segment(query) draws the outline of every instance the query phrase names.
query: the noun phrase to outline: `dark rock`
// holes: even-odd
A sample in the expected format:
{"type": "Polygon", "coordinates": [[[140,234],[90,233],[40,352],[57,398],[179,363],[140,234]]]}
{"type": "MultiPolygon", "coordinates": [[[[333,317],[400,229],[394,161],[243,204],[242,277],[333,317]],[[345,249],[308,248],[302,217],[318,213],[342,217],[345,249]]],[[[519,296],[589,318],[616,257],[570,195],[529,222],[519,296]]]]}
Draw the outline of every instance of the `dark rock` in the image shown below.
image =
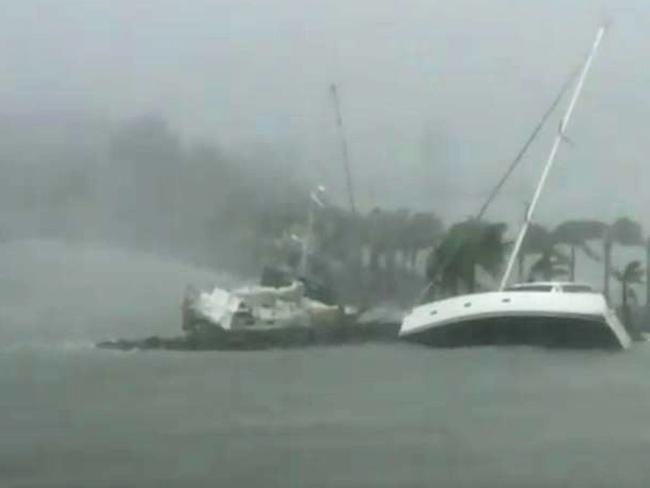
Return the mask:
{"type": "Polygon", "coordinates": [[[302,327],[290,327],[278,329],[262,330],[243,329],[235,331],[225,331],[217,327],[200,327],[193,333],[181,336],[167,338],[155,336],[142,339],[129,340],[123,339],[101,342],[96,345],[98,348],[120,350],[171,350],[194,351],[221,350],[257,350],[353,344],[368,342],[390,342],[398,340],[399,323],[382,323],[350,324],[343,323],[334,326],[306,328],[302,327]]]}

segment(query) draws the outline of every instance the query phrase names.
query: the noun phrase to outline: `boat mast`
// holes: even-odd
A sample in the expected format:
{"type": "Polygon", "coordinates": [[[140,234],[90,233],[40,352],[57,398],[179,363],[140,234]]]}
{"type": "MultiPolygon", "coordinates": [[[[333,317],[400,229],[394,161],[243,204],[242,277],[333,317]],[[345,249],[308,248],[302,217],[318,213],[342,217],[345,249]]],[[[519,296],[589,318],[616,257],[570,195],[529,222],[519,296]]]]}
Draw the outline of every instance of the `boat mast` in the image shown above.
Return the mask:
{"type": "Polygon", "coordinates": [[[528,209],[524,223],[517,238],[513,251],[511,255],[501,282],[499,289],[503,290],[506,286],[525,237],[540,195],[561,144],[565,138],[565,132],[583,87],[584,83],[605,31],[605,26],[601,26],[598,30],[592,46],[581,72],[567,109],[560,123],[559,129],[540,179],[528,209]]]}
{"type": "Polygon", "coordinates": [[[298,270],[299,272],[299,276],[303,278],[308,278],[309,272],[309,257],[312,251],[315,231],[315,218],[316,206],[323,209],[325,205],[322,198],[325,194],[325,188],[320,184],[316,189],[310,192],[308,206],[308,210],[307,231],[301,242],[301,257],[298,270]]]}
{"type": "Polygon", "coordinates": [[[351,172],[347,140],[345,134],[337,86],[336,84],[331,84],[330,91],[334,106],[337,128],[341,145],[342,158],[346,177],[347,190],[349,201],[350,209],[353,216],[356,216],[356,209],[351,172]]]}
{"type": "Polygon", "coordinates": [[[346,183],[352,222],[351,231],[349,235],[350,241],[353,280],[356,281],[357,288],[361,289],[360,282],[362,271],[362,238],[359,224],[354,192],[348,145],[346,135],[344,128],[341,108],[337,85],[333,82],[330,86],[330,90],[335,112],[337,129],[341,147],[341,153],[346,179],[346,183]]]}

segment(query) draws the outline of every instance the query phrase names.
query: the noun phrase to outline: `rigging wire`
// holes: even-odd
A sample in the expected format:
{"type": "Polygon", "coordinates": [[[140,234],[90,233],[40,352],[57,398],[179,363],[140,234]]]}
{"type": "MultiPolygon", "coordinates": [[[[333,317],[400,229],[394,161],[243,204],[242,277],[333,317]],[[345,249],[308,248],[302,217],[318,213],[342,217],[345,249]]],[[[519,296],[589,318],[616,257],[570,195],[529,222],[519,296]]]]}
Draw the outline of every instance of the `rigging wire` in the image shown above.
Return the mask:
{"type": "MultiPolygon", "coordinates": [[[[570,75],[562,85],[552,103],[544,113],[523,145],[502,176],[493,188],[485,201],[473,219],[480,220],[484,215],[516,168],[522,161],[528,150],[546,124],[551,115],[554,113],[564,96],[575,80],[579,72],[579,67],[572,71],[570,75]]],[[[449,257],[440,265],[440,269],[444,269],[459,251],[461,246],[461,242],[458,242],[454,251],[450,253],[449,257]]],[[[420,303],[427,294],[433,285],[433,280],[430,280],[425,288],[418,297],[416,303],[420,303]]]]}

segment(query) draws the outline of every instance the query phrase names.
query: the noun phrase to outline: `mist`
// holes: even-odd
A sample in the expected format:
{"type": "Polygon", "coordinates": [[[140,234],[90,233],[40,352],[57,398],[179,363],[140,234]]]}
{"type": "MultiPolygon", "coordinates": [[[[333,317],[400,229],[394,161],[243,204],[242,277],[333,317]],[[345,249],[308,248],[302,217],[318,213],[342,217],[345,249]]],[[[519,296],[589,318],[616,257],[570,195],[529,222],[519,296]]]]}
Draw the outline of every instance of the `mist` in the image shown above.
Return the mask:
{"type": "Polygon", "coordinates": [[[299,179],[290,174],[290,161],[280,159],[273,147],[248,147],[248,154],[229,154],[204,141],[185,142],[162,118],[155,115],[145,115],[114,124],[104,120],[76,113],[5,116],[2,125],[5,129],[0,135],[0,167],[4,177],[0,185],[1,203],[0,218],[3,240],[43,238],[90,244],[108,243],[119,247],[181,259],[189,263],[223,269],[237,269],[243,273],[256,269],[255,243],[264,217],[270,211],[283,212],[285,206],[305,199],[299,179]],[[278,178],[275,172],[284,172],[288,177],[278,178]]]}
{"type": "MultiPolygon", "coordinates": [[[[510,1],[411,2],[408,7],[390,0],[369,3],[272,1],[268,2],[198,1],[188,5],[169,0],[153,4],[141,2],[68,2],[64,5],[31,0],[6,4],[0,27],[4,76],[0,80],[0,102],[6,126],[19,129],[19,139],[32,149],[44,143],[19,121],[26,114],[39,126],[68,127],[69,132],[59,150],[82,153],[89,130],[105,142],[117,125],[152,113],[168,126],[169,136],[185,141],[202,140],[226,154],[255,154],[246,170],[253,173],[271,166],[273,174],[300,174],[308,184],[323,183],[343,202],[344,189],[338,145],[327,88],[331,82],[339,83],[350,146],[355,184],[362,208],[403,206],[436,211],[456,220],[474,212],[489,190],[491,177],[508,162],[570,71],[580,62],[597,25],[607,18],[614,21],[570,134],[576,145],[565,153],[540,211],[540,219],[552,220],[559,208],[579,218],[597,213],[612,219],[626,212],[643,219],[644,197],[606,201],[598,196],[613,187],[623,195],[647,174],[644,157],[648,149],[641,130],[648,111],[647,73],[642,60],[647,58],[648,9],[639,1],[514,2],[510,1]],[[66,119],[70,112],[81,114],[82,123],[72,129],[66,119]],[[274,166],[291,160],[290,171],[274,166]]],[[[527,164],[504,193],[495,212],[517,222],[552,133],[551,127],[532,153],[527,164]]],[[[106,148],[96,147],[83,155],[83,166],[107,163],[106,148]]],[[[46,170],[61,178],[74,158],[61,157],[46,170]]],[[[25,146],[2,156],[5,163],[18,164],[25,146]]],[[[44,153],[29,154],[44,163],[44,153]]],[[[240,166],[241,158],[230,158],[231,164],[240,166]]],[[[176,150],[187,160],[187,148],[176,150]]],[[[113,171],[126,179],[123,167],[113,171]]]]}
{"type": "MultiPolygon", "coordinates": [[[[229,351],[117,351],[94,346],[109,341],[159,344],[181,337],[187,284],[204,291],[258,282],[265,258],[287,259],[268,251],[284,231],[304,235],[309,192],[322,184],[328,203],[314,223],[324,257],[332,261],[332,280],[345,306],[360,294],[379,323],[390,310],[397,325],[425,285],[426,256],[434,240],[477,211],[569,76],[582,63],[599,25],[610,23],[534,217],[547,231],[566,221],[630,219],[644,228],[634,247],[613,242],[612,272],[642,256],[650,227],[647,119],[650,114],[650,5],[644,0],[131,0],[3,0],[0,18],[0,427],[0,479],[3,486],[572,486],[647,486],[648,349],[642,341],[624,352],[494,346],[433,349],[405,343],[229,351]],[[339,134],[329,90],[337,84],[358,211],[368,220],[350,217],[339,134]],[[364,227],[362,256],[370,263],[358,273],[350,223],[364,227]]],[[[560,109],[549,122],[485,216],[486,223],[507,231],[495,241],[504,257],[530,199],[560,121],[560,109]]],[[[576,280],[603,284],[604,264],[588,258],[579,250],[576,280]]],[[[455,281],[466,273],[479,291],[495,280],[470,255],[455,281]]],[[[612,282],[612,306],[626,290],[635,308],[646,287],[612,282]]],[[[605,250],[606,239],[593,239],[594,255],[605,250]]]]}
{"type": "MultiPolygon", "coordinates": [[[[176,258],[191,264],[252,274],[257,271],[255,234],[271,212],[295,220],[309,188],[324,183],[335,204],[345,205],[346,197],[340,150],[328,88],[334,81],[339,87],[357,200],[362,213],[376,207],[434,211],[449,223],[474,213],[570,72],[581,62],[597,26],[605,20],[613,21],[570,130],[571,146],[564,148],[539,208],[538,221],[551,226],[563,218],[599,218],[610,221],[624,214],[650,225],[643,210],[649,205],[647,193],[632,191],[647,178],[647,140],[642,132],[650,105],[646,70],[648,10],[640,1],[515,2],[511,1],[412,2],[407,6],[388,0],[370,3],[202,0],[186,5],[176,2],[53,2],[31,0],[6,4],[0,24],[1,55],[0,107],[0,230],[4,239],[45,238],[72,242],[103,243],[176,258]]],[[[517,225],[559,120],[552,120],[487,217],[517,225]]]]}
{"type": "Polygon", "coordinates": [[[232,286],[239,283],[238,279],[225,273],[215,272],[149,253],[118,249],[109,245],[72,243],[53,240],[40,239],[2,243],[0,247],[0,319],[2,326],[0,333],[0,349],[4,352],[25,348],[90,348],[99,338],[135,337],[158,334],[174,335],[178,333],[180,318],[180,304],[186,284],[191,283],[201,287],[232,286]]]}

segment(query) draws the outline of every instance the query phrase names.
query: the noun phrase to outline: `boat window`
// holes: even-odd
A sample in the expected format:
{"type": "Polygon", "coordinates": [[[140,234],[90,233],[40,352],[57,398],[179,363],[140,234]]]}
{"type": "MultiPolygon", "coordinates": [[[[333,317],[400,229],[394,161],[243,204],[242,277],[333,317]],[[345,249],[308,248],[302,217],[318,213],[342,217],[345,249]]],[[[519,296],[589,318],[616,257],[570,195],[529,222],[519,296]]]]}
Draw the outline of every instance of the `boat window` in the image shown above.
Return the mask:
{"type": "Polygon", "coordinates": [[[562,290],[563,292],[574,293],[594,293],[594,291],[590,286],[586,285],[576,285],[572,284],[570,285],[564,285],[562,286],[562,290]]]}
{"type": "Polygon", "coordinates": [[[553,285],[525,285],[523,286],[518,286],[506,288],[506,291],[515,292],[537,291],[538,292],[549,292],[553,290],[553,285]]]}

